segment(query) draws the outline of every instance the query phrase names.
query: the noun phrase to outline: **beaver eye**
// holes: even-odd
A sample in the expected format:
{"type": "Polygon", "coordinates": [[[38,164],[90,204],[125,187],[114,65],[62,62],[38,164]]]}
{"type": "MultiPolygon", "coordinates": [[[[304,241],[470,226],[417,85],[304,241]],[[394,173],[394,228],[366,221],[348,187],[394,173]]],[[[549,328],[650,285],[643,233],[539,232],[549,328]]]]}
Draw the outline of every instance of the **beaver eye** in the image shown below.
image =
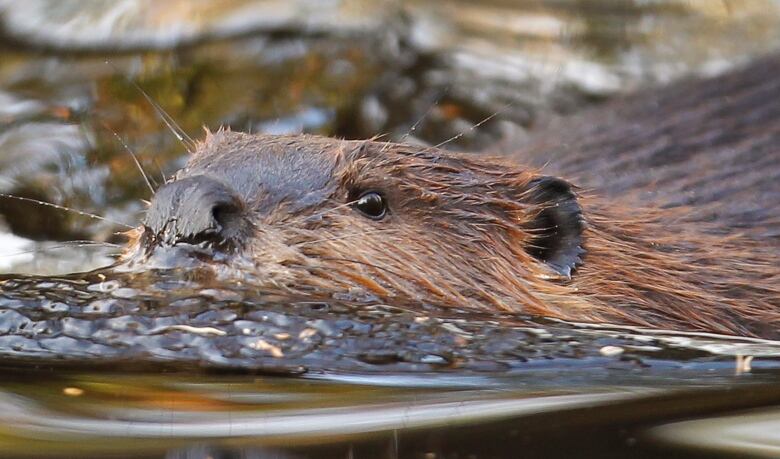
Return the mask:
{"type": "Polygon", "coordinates": [[[370,191],[362,194],[355,202],[355,207],[368,217],[377,220],[381,219],[386,215],[387,209],[385,199],[377,192],[370,191]]]}

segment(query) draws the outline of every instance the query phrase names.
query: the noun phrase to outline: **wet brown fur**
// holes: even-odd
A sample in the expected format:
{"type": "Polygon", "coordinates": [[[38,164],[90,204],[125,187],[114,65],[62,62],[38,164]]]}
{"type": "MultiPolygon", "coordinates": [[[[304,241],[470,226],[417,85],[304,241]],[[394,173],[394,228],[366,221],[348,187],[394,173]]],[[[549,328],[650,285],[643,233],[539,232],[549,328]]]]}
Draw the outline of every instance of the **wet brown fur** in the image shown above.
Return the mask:
{"type": "MultiPolygon", "coordinates": [[[[194,167],[205,161],[224,161],[224,168],[242,167],[230,159],[236,152],[254,148],[261,154],[284,155],[294,151],[305,156],[320,155],[329,176],[326,198],[303,210],[290,211],[285,201],[268,211],[249,213],[254,233],[240,248],[237,256],[252,266],[252,279],[304,292],[312,288],[374,296],[390,301],[395,298],[455,307],[520,312],[575,321],[624,324],[780,338],[780,263],[777,244],[768,241],[778,229],[772,216],[734,225],[736,212],[728,211],[726,223],[711,218],[718,201],[704,202],[705,214],[687,202],[674,205],[642,198],[641,188],[623,197],[609,191],[579,192],[578,199],[586,225],[583,234],[584,259],[568,279],[528,253],[536,234],[527,224],[548,204],[533,201],[534,179],[545,174],[501,158],[453,153],[437,149],[370,141],[345,141],[308,136],[277,137],[221,131],[208,135],[189,162],[194,167]],[[380,190],[389,202],[390,213],[379,222],[364,217],[349,204],[355,190],[380,190]]],[[[139,257],[141,232],[133,236],[129,258],[139,257]]],[[[525,151],[525,157],[535,159],[533,146],[525,151]]]]}

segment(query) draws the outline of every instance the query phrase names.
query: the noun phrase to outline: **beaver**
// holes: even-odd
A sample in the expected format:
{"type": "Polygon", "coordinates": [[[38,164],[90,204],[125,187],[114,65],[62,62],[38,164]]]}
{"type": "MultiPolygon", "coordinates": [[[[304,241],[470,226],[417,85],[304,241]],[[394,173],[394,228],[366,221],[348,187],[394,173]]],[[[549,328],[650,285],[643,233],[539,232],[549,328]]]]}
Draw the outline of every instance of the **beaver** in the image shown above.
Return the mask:
{"type": "Polygon", "coordinates": [[[154,195],[142,226],[132,232],[123,263],[134,269],[145,269],[156,255],[170,249],[188,249],[228,278],[305,293],[314,290],[345,293],[391,302],[395,299],[483,311],[517,312],[572,321],[633,325],[771,338],[780,338],[780,273],[777,214],[780,209],[780,86],[780,58],[770,58],[724,76],[686,82],[645,95],[619,100],[542,130],[512,155],[492,156],[371,140],[346,140],[307,135],[280,136],[238,133],[225,128],[205,135],[184,167],[154,195]],[[522,166],[544,160],[551,163],[545,168],[522,166]]]}

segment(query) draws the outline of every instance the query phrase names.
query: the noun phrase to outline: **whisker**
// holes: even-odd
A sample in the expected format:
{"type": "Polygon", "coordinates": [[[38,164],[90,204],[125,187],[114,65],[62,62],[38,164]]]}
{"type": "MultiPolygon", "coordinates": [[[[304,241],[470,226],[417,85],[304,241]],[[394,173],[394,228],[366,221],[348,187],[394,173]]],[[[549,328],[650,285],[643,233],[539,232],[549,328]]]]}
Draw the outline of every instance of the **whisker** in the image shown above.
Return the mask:
{"type": "Polygon", "coordinates": [[[190,154],[195,149],[196,143],[176,122],[158,103],[154,101],[142,87],[138,83],[131,79],[126,75],[116,66],[109,60],[105,60],[106,64],[110,65],[116,72],[124,76],[125,80],[135,87],[140,92],[173,134],[185,147],[190,154]]]}
{"type": "MultiPolygon", "coordinates": [[[[439,105],[444,94],[442,94],[434,101],[420,117],[410,128],[399,140],[399,143],[403,143],[419,126],[430,114],[434,108],[439,105]]],[[[446,88],[443,92],[446,94],[450,88],[446,88]]]]}
{"type": "Polygon", "coordinates": [[[157,168],[159,172],[161,179],[161,184],[163,184],[163,185],[167,183],[167,180],[164,172],[162,168],[157,160],[157,158],[153,158],[153,162],[157,168]]]}
{"type": "Polygon", "coordinates": [[[145,171],[141,165],[136,155],[129,147],[123,139],[112,129],[104,122],[101,122],[104,128],[108,130],[123,147],[127,153],[131,156],[137,168],[142,176],[152,195],[154,196],[155,190],[150,181],[145,171]]]}
{"type": "Polygon", "coordinates": [[[445,145],[460,138],[466,134],[473,131],[496,116],[503,112],[513,104],[507,104],[497,111],[473,125],[469,128],[454,136],[434,146],[434,148],[440,148],[445,145]]]}
{"type": "Polygon", "coordinates": [[[135,227],[106,217],[98,215],[51,203],[45,201],[2,193],[0,193],[0,197],[15,199],[40,205],[74,213],[87,217],[104,221],[131,229],[135,227]]]}
{"type": "Polygon", "coordinates": [[[388,232],[397,231],[397,228],[386,228],[384,229],[370,230],[357,233],[351,233],[339,236],[336,236],[328,238],[324,238],[316,240],[306,241],[299,243],[293,245],[293,247],[300,247],[308,245],[339,240],[346,239],[353,237],[363,236],[368,234],[372,234],[388,232]]]}
{"type": "Polygon", "coordinates": [[[84,240],[71,240],[69,241],[62,241],[58,244],[63,245],[84,246],[88,245],[101,246],[114,247],[119,248],[123,245],[108,242],[104,241],[84,240]]]}
{"type": "Polygon", "coordinates": [[[68,248],[100,247],[122,248],[121,245],[106,242],[83,240],[81,241],[67,241],[59,244],[42,247],[38,247],[28,250],[9,253],[4,253],[0,256],[6,257],[46,252],[52,250],[56,250],[68,248]]]}

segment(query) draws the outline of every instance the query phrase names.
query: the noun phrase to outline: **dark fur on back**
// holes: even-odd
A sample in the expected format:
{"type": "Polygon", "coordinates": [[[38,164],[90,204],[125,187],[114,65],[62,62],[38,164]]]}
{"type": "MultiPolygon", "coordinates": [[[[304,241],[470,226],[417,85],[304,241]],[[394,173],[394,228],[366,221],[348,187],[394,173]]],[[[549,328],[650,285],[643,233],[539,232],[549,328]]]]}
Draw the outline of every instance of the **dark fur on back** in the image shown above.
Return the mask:
{"type": "Polygon", "coordinates": [[[579,185],[613,198],[629,198],[644,205],[688,208],[689,221],[712,221],[727,234],[737,230],[755,234],[772,244],[780,245],[780,56],[770,56],[738,70],[715,78],[684,81],[667,88],[646,90],[639,94],[617,100],[569,118],[556,120],[536,132],[524,146],[512,145],[519,161],[536,166],[547,164],[546,170],[572,178],[579,185]]]}

